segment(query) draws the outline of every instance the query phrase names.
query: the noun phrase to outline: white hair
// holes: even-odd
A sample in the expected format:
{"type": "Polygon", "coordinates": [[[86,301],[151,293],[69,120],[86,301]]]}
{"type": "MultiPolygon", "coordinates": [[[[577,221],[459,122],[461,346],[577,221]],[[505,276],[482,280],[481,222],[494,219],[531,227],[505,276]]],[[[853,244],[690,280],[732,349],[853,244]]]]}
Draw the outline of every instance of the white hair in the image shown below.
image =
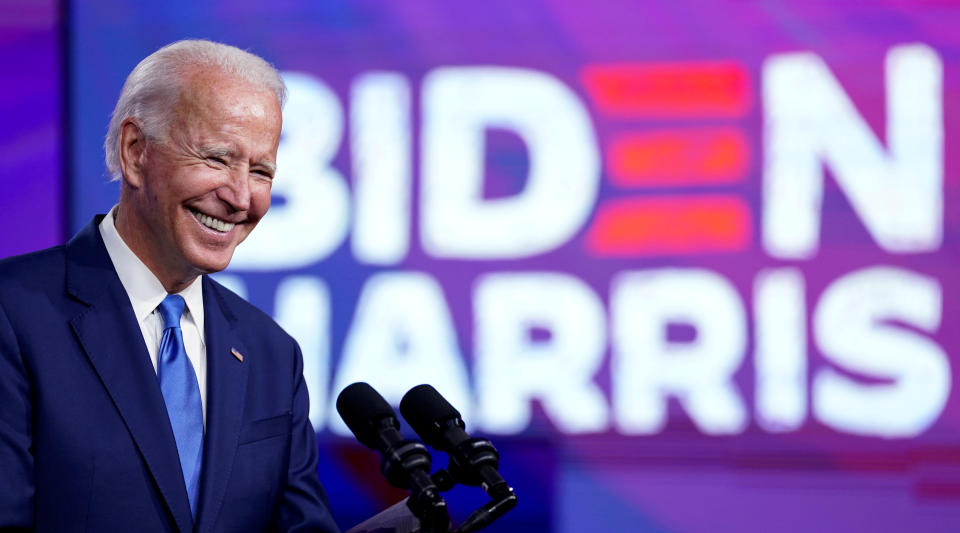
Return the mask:
{"type": "Polygon", "coordinates": [[[255,55],[230,45],[204,40],[182,40],[167,45],[143,59],[127,77],[112,115],[104,144],[105,158],[107,170],[114,180],[121,179],[119,133],[121,123],[128,118],[135,118],[140,128],[149,139],[164,139],[168,133],[171,119],[188,74],[198,69],[217,69],[255,85],[267,88],[275,93],[281,108],[286,101],[286,88],[278,72],[265,60],[255,55]]]}

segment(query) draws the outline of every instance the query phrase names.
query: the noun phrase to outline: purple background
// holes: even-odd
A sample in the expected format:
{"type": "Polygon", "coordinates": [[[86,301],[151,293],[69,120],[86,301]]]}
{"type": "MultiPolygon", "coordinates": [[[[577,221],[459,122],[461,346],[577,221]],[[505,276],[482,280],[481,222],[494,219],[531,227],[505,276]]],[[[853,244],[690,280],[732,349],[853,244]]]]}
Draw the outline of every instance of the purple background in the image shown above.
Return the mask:
{"type": "Polygon", "coordinates": [[[61,243],[64,235],[66,212],[64,204],[65,180],[62,170],[63,113],[62,108],[63,91],[60,46],[60,14],[54,2],[22,2],[3,0],[0,4],[0,62],[3,66],[3,88],[0,92],[0,110],[5,126],[0,133],[0,183],[4,192],[0,196],[0,218],[3,228],[0,232],[0,258],[61,243]]]}
{"type": "MultiPolygon", "coordinates": [[[[885,440],[840,434],[809,418],[799,431],[768,435],[753,422],[742,435],[705,437],[674,404],[667,430],[652,436],[559,436],[538,406],[533,425],[522,436],[493,438],[503,456],[502,473],[517,488],[521,504],[490,531],[765,531],[954,531],[960,521],[960,333],[960,285],[956,273],[960,248],[960,150],[955,146],[960,124],[960,11],[948,2],[796,3],[679,1],[673,2],[581,2],[559,0],[534,2],[167,2],[154,5],[110,1],[69,3],[69,16],[52,3],[0,5],[0,52],[9,80],[0,92],[6,127],[0,137],[5,192],[0,198],[0,257],[59,243],[117,199],[116,185],[106,183],[101,144],[109,115],[126,74],[143,57],[167,42],[192,36],[220,40],[261,54],[282,70],[306,71],[324,80],[345,103],[350,83],[358,74],[378,69],[401,71],[410,79],[415,103],[423,74],[434,67],[452,65],[499,65],[532,68],[554,74],[590,105],[579,75],[585,65],[630,62],[738,61],[749,71],[752,103],[746,116],[733,122],[747,133],[751,155],[748,179],[735,187],[755,211],[754,237],[746,252],[638,259],[594,259],[585,254],[582,233],[554,252],[509,264],[439,261],[422,252],[414,232],[411,252],[400,268],[428,272],[442,283],[456,325],[462,352],[472,345],[470,296],[478,275],[499,270],[559,270],[575,274],[605,300],[613,274],[625,270],[669,265],[706,267],[730,279],[748,304],[756,271],[774,266],[799,266],[805,275],[809,308],[829,284],[851,270],[879,264],[897,265],[937,278],[944,290],[942,325],[933,338],[951,357],[953,391],[938,422],[914,439],[885,440]],[[861,114],[881,139],[885,128],[883,60],[892,45],[921,42],[936,50],[944,64],[944,240],[936,253],[891,256],[873,242],[836,185],[827,180],[820,252],[811,262],[770,259],[759,243],[760,184],[763,159],[760,84],[762,62],[773,54],[797,51],[816,52],[829,66],[861,114]]],[[[322,433],[322,473],[340,526],[348,527],[402,496],[379,480],[376,457],[346,439],[322,433]]],[[[333,357],[336,362],[363,282],[377,269],[356,263],[343,245],[330,258],[301,272],[320,275],[330,284],[333,298],[333,357]]],[[[275,285],[290,272],[246,275],[252,302],[271,312],[275,285]]],[[[448,498],[459,519],[483,501],[478,495],[460,488],[448,498]]],[[[738,379],[748,408],[753,407],[752,341],[738,379]]],[[[594,112],[592,118],[600,145],[624,125],[594,112]]],[[[333,165],[349,178],[349,144],[345,139],[333,165]]],[[[504,188],[511,188],[510,142],[502,142],[504,188]]],[[[828,365],[810,338],[810,369],[828,365]]],[[[608,390],[611,370],[606,362],[596,380],[608,390]]],[[[641,129],[671,125],[670,121],[637,121],[641,129]]]]}

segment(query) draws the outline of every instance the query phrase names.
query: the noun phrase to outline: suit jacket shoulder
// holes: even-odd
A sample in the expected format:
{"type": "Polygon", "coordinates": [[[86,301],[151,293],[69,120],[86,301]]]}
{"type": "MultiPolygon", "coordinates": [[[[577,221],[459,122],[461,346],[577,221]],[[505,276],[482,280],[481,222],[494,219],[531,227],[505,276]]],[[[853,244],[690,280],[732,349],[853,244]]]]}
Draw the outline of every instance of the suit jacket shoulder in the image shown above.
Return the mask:
{"type": "Polygon", "coordinates": [[[65,268],[65,245],[59,245],[54,247],[22,255],[10,257],[0,260],[0,298],[5,297],[9,298],[32,293],[53,293],[62,294],[65,268]]]}

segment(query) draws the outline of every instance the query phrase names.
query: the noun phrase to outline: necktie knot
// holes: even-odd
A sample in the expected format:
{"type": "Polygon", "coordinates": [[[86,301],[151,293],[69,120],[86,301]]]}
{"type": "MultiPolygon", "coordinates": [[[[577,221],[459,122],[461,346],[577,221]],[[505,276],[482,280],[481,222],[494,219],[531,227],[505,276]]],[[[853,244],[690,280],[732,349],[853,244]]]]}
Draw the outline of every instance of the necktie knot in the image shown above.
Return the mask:
{"type": "Polygon", "coordinates": [[[185,302],[182,296],[174,294],[168,296],[162,301],[158,307],[163,323],[163,328],[166,329],[173,327],[179,328],[181,317],[185,308],[185,302]]]}

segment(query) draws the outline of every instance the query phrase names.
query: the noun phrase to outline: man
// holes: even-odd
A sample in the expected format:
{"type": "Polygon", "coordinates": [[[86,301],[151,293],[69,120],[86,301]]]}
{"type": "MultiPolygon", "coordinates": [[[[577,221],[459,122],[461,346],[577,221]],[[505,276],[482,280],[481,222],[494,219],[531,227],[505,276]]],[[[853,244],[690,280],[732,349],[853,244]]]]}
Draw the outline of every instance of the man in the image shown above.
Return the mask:
{"type": "Polygon", "coordinates": [[[0,262],[0,527],[48,531],[337,531],[316,474],[317,454],[299,348],[270,318],[204,275],[226,268],[236,247],[268,211],[286,89],[275,70],[262,59],[232,47],[206,41],[182,41],[167,46],[143,60],[128,77],[111,121],[105,146],[108,169],[121,181],[120,201],[107,216],[99,216],[65,245],[0,262]]]}

